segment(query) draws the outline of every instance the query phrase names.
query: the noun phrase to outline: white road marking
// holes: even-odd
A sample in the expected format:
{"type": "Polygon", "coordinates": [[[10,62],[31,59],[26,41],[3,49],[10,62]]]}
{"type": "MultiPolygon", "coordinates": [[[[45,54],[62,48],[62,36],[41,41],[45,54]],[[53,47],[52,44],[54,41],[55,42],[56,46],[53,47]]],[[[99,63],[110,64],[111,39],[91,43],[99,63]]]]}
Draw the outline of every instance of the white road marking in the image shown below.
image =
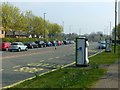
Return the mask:
{"type": "Polygon", "coordinates": [[[103,52],[105,50],[103,50],[101,51],[89,56],[88,58],[90,58],[94,56],[103,52]]]}
{"type": "Polygon", "coordinates": [[[59,57],[54,57],[57,58],[61,58],[59,57]]]}
{"type": "Polygon", "coordinates": [[[42,62],[46,60],[44,60],[39,61],[42,62]]]}
{"type": "Polygon", "coordinates": [[[65,54],[64,57],[66,56],[65,54]]]}
{"type": "Polygon", "coordinates": [[[50,58],[47,60],[52,60],[54,58],[50,58]]]}
{"type": "MultiPolygon", "coordinates": [[[[28,56],[40,54],[44,54],[40,52],[35,52],[33,53],[28,54],[24,54],[20,55],[22,54],[13,56],[7,56],[1,58],[3,59],[14,58],[24,56],[28,56]]],[[[46,51],[49,52],[51,51],[46,51]]],[[[44,53],[46,53],[45,51],[44,53]]]]}
{"type": "MultiPolygon", "coordinates": [[[[30,80],[36,77],[34,75],[33,77],[23,80],[20,81],[11,85],[3,87],[3,89],[11,88],[12,87],[24,82],[28,80],[30,80]]],[[[57,69],[53,69],[49,71],[42,73],[38,76],[41,76],[47,74],[54,71],[58,70],[60,68],[55,68],[57,69]]],[[[64,68],[71,65],[75,64],[77,62],[73,62],[71,63],[66,65],[61,68],[64,68]]],[[[99,52],[90,56],[89,57],[89,58],[94,56],[102,52],[104,51],[102,51],[100,52],[99,52]]],[[[65,54],[65,56],[66,56],[66,55],[65,54]]]]}
{"type": "Polygon", "coordinates": [[[0,72],[4,70],[2,69],[0,69],[0,72]]]}
{"type": "Polygon", "coordinates": [[[19,65],[15,66],[12,68],[17,68],[21,66],[19,65]]]}

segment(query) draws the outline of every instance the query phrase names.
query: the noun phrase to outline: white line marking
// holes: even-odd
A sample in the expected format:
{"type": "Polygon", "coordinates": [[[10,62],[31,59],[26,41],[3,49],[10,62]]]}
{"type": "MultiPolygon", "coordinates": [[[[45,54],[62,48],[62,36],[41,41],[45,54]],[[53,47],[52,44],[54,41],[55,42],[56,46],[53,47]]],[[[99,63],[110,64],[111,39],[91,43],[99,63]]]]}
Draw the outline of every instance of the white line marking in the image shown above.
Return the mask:
{"type": "MultiPolygon", "coordinates": [[[[36,77],[34,75],[33,77],[23,80],[20,81],[11,85],[3,87],[2,89],[10,88],[14,86],[24,82],[25,81],[30,80],[36,77]]],[[[41,76],[51,72],[58,70],[59,68],[55,69],[54,69],[43,73],[38,76],[41,76]]],[[[62,67],[60,68],[62,68],[75,64],[75,62],[73,62],[71,63],[66,65],[62,67]]],[[[104,51],[104,50],[100,52],[99,52],[88,57],[89,58],[94,56],[104,51]]]]}
{"type": "Polygon", "coordinates": [[[52,60],[54,58],[50,58],[47,60],[52,60]]]}
{"type": "Polygon", "coordinates": [[[44,60],[39,61],[42,62],[46,60],[44,60]]]}
{"type": "Polygon", "coordinates": [[[97,52],[97,53],[90,56],[87,58],[90,58],[94,56],[103,52],[105,50],[101,50],[103,51],[97,52]]]}
{"type": "Polygon", "coordinates": [[[54,57],[57,58],[61,58],[59,57],[54,57]]]}
{"type": "Polygon", "coordinates": [[[0,69],[0,72],[4,70],[2,69],[0,69]]]}
{"type": "Polygon", "coordinates": [[[12,68],[17,68],[21,66],[19,65],[15,66],[12,68]]]}

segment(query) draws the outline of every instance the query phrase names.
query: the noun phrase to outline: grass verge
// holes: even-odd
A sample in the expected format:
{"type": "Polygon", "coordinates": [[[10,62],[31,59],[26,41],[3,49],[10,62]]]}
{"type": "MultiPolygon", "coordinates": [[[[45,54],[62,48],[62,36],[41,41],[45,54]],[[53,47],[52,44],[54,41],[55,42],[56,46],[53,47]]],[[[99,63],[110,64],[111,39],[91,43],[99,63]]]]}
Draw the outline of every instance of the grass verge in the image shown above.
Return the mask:
{"type": "Polygon", "coordinates": [[[77,67],[71,67],[63,68],[58,70],[42,76],[38,76],[35,78],[31,80],[26,81],[20,84],[13,87],[12,86],[12,90],[14,88],[41,88],[43,89],[50,88],[48,89],[53,88],[80,88],[84,89],[85,88],[89,88],[106,73],[107,69],[103,68],[99,68],[100,65],[104,65],[105,64],[109,65],[117,61],[118,59],[118,48],[117,46],[117,51],[115,55],[112,50],[112,52],[104,52],[99,54],[95,56],[90,58],[90,67],[81,68],[77,67]]]}

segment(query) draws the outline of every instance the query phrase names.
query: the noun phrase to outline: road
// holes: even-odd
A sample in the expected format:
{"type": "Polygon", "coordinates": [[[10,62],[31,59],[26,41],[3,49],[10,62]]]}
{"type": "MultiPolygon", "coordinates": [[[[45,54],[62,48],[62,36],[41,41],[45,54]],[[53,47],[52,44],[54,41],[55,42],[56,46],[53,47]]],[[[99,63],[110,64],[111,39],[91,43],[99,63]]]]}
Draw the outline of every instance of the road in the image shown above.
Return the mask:
{"type": "MultiPolygon", "coordinates": [[[[1,68],[0,73],[2,73],[2,87],[9,85],[31,77],[34,76],[35,76],[36,73],[39,74],[46,72],[53,69],[58,68],[65,65],[69,64],[75,61],[75,45],[73,44],[69,45],[66,45],[57,47],[56,51],[54,47],[33,49],[27,51],[17,52],[9,52],[3,51],[2,54],[2,70],[1,68]]],[[[90,43],[89,51],[89,55],[96,53],[98,50],[96,49],[97,43],[90,43]]]]}

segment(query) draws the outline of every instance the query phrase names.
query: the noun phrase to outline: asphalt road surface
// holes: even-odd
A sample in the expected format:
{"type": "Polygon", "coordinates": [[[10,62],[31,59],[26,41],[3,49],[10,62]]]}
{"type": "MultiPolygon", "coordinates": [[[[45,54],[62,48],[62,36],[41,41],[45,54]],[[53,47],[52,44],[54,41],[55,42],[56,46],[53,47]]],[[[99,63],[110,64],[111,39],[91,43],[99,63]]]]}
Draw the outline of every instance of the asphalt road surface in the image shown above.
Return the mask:
{"type": "MultiPolygon", "coordinates": [[[[55,51],[55,47],[52,47],[31,49],[27,51],[17,52],[12,52],[2,51],[2,68],[0,70],[0,75],[2,72],[2,87],[9,85],[31,77],[34,76],[35,76],[36,73],[39,74],[46,72],[53,69],[58,68],[65,65],[69,64],[75,61],[75,45],[73,44],[70,45],[58,46],[56,50],[55,51]]],[[[97,51],[97,43],[90,43],[89,50],[89,56],[99,51],[98,49],[97,51]]],[[[1,82],[0,84],[1,86],[1,82]]]]}

